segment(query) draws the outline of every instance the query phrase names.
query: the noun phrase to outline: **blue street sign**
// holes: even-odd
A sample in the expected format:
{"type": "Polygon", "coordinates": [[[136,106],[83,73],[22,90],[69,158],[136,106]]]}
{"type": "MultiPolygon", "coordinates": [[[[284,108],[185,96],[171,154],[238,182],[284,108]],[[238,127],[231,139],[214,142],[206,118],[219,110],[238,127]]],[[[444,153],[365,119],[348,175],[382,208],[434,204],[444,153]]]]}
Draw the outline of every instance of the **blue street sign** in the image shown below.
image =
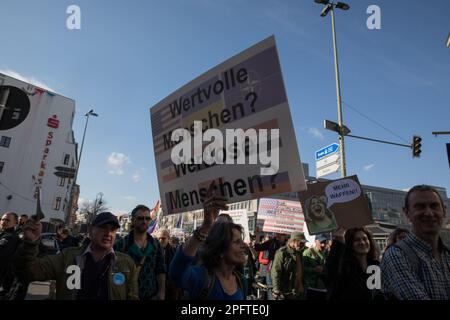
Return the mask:
{"type": "Polygon", "coordinates": [[[326,156],[336,153],[339,149],[339,144],[335,143],[332,144],[321,149],[315,152],[315,157],[316,161],[326,156]]]}

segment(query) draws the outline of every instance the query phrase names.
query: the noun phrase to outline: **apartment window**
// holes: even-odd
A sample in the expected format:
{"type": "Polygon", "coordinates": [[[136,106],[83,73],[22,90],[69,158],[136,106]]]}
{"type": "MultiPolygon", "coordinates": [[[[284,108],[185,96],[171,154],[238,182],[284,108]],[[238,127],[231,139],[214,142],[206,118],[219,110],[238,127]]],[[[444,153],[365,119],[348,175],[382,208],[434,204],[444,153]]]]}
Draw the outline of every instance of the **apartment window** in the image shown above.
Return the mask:
{"type": "Polygon", "coordinates": [[[63,163],[65,164],[63,165],[69,165],[70,157],[70,155],[69,154],[65,154],[63,163]]]}
{"type": "Polygon", "coordinates": [[[4,163],[5,162],[1,162],[0,160],[0,173],[3,171],[4,163]]]}
{"type": "Polygon", "coordinates": [[[58,186],[64,186],[65,184],[65,178],[59,177],[58,178],[58,183],[57,181],[58,186]]]}
{"type": "Polygon", "coordinates": [[[0,146],[7,148],[9,147],[11,140],[11,138],[6,136],[2,136],[0,140],[0,146]]]}
{"type": "Polygon", "coordinates": [[[53,205],[53,210],[58,210],[60,209],[61,201],[61,197],[56,197],[54,202],[53,205]]]}

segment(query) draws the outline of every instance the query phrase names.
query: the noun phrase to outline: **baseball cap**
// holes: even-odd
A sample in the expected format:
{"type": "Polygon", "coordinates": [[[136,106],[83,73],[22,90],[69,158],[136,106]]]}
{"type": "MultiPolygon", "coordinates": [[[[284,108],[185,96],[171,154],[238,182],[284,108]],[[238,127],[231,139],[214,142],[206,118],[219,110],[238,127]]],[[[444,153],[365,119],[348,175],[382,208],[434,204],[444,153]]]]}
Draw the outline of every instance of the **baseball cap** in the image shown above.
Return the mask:
{"type": "Polygon", "coordinates": [[[328,241],[329,239],[329,237],[327,235],[323,234],[318,234],[320,235],[316,235],[315,240],[319,240],[321,242],[328,241]]]}
{"type": "Polygon", "coordinates": [[[307,241],[305,237],[303,232],[293,232],[290,237],[291,240],[297,240],[301,242],[305,242],[306,243],[307,241]]]}
{"type": "Polygon", "coordinates": [[[120,228],[120,225],[116,216],[110,212],[102,212],[96,216],[92,223],[92,227],[93,226],[99,227],[109,223],[112,224],[118,228],[120,228]]]}

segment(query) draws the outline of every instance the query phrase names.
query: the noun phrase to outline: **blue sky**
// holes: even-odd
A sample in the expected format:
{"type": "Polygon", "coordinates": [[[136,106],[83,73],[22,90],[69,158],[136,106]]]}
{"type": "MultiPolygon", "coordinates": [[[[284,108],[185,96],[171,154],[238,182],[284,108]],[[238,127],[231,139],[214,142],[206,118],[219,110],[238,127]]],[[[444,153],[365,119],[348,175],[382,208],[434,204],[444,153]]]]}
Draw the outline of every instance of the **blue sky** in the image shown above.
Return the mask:
{"type": "MultiPolygon", "coordinates": [[[[46,0],[42,1],[0,0],[0,28],[1,32],[0,70],[18,73],[27,78],[32,78],[77,101],[74,128],[76,140],[81,143],[86,111],[93,107],[100,116],[89,122],[78,178],[83,199],[94,199],[98,192],[103,192],[111,210],[116,213],[130,211],[138,202],[152,206],[159,197],[151,134],[149,108],[187,82],[239,52],[271,35],[275,35],[301,159],[310,164],[310,174],[315,175],[314,151],[338,140],[334,133],[323,129],[323,119],[337,121],[335,82],[330,15],[322,19],[319,14],[322,8],[311,0],[291,1],[249,0],[216,1],[212,0],[119,1],[46,0]],[[67,6],[77,4],[81,10],[81,30],[66,29],[67,6]]],[[[410,149],[348,138],[346,144],[348,175],[357,174],[361,183],[404,190],[420,182],[450,188],[450,173],[445,146],[450,140],[450,136],[432,136],[431,131],[450,131],[450,48],[446,48],[445,43],[450,30],[448,15],[450,4],[447,0],[425,1],[381,1],[349,0],[350,11],[336,11],[336,23],[344,118],[344,123],[357,135],[409,144],[414,133],[422,136],[422,157],[413,160],[410,149]],[[373,3],[381,8],[381,30],[369,30],[365,24],[369,16],[365,9],[373,3]],[[348,105],[393,131],[395,135],[381,128],[354,111],[348,105]]],[[[339,178],[337,173],[328,178],[339,178]]]]}

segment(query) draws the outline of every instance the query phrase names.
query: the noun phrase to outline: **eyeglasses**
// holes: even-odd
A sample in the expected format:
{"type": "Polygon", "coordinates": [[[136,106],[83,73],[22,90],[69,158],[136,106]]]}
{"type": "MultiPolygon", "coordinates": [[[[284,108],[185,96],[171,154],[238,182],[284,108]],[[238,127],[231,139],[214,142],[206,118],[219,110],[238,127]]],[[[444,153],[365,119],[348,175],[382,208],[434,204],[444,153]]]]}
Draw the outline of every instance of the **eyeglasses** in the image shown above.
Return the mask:
{"type": "Polygon", "coordinates": [[[145,218],[145,221],[150,221],[152,220],[151,217],[145,217],[142,216],[134,218],[139,221],[143,221],[145,218]]]}

